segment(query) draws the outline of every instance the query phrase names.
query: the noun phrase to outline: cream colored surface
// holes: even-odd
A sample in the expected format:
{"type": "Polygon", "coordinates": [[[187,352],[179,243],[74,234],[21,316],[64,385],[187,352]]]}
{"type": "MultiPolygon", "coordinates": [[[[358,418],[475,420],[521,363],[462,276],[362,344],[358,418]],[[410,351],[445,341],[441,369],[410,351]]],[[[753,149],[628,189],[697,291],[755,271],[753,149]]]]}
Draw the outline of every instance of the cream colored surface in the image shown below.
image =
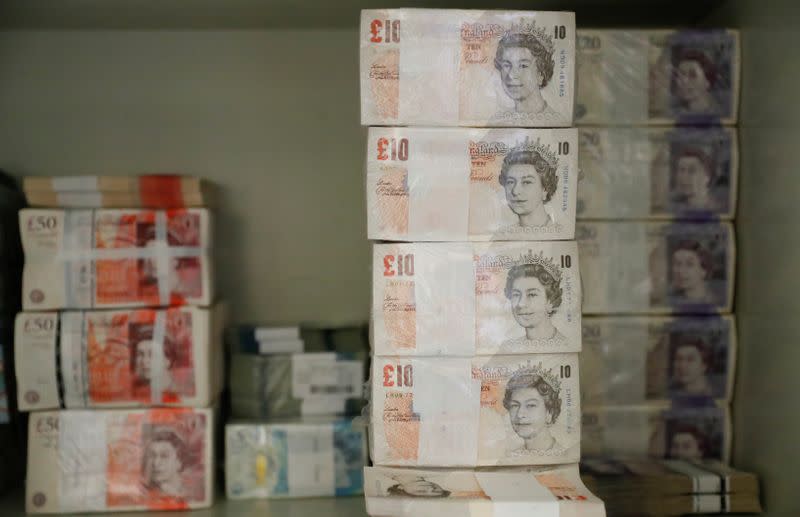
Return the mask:
{"type": "Polygon", "coordinates": [[[321,31],[199,32],[0,32],[0,166],[15,175],[126,174],[141,172],[183,172],[207,178],[222,186],[216,228],[218,293],[231,300],[231,321],[292,322],[307,320],[333,321],[367,319],[369,304],[369,245],[367,241],[363,164],[365,135],[358,121],[358,43],[356,31],[321,31]]]}
{"type": "Polygon", "coordinates": [[[733,402],[734,446],[733,462],[738,468],[755,472],[761,477],[765,515],[778,517],[800,515],[800,504],[797,497],[797,478],[800,450],[796,443],[800,427],[800,413],[794,410],[781,415],[776,413],[780,407],[798,408],[800,349],[797,345],[800,323],[797,316],[800,309],[800,276],[797,271],[800,254],[800,239],[795,212],[800,194],[797,145],[800,140],[800,104],[797,100],[800,89],[800,67],[798,61],[781,55],[783,49],[797,49],[800,45],[800,4],[791,0],[773,1],[766,10],[762,1],[730,1],[708,22],[737,25],[742,29],[743,77],[740,139],[742,156],[739,210],[736,223],[739,249],[736,305],[739,340],[738,378],[733,402]]]}

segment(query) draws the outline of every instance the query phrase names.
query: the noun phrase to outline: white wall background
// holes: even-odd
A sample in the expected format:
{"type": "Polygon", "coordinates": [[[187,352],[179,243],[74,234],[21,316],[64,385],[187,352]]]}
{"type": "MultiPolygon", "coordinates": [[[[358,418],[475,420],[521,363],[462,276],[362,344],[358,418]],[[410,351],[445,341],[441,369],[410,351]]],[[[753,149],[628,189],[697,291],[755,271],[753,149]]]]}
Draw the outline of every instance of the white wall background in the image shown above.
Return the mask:
{"type": "Polygon", "coordinates": [[[0,167],[15,175],[130,174],[145,172],[178,172],[206,177],[223,187],[217,220],[217,277],[219,289],[231,303],[233,321],[284,322],[366,320],[369,311],[370,249],[366,236],[365,196],[362,182],[365,133],[359,125],[358,43],[356,30],[272,31],[154,31],[0,32],[0,167]]]}

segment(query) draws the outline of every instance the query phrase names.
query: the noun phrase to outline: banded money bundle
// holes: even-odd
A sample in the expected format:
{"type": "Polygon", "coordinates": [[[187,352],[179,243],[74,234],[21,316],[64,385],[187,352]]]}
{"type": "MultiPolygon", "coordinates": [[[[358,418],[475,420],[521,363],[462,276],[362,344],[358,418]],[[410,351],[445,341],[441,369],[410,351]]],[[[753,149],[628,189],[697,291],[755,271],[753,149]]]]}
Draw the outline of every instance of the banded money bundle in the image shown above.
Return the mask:
{"type": "Polygon", "coordinates": [[[162,409],[144,410],[45,411],[32,413],[29,421],[28,460],[26,491],[26,512],[31,513],[63,513],[147,510],[174,510],[209,507],[213,502],[213,414],[211,409],[162,409]]]}
{"type": "Polygon", "coordinates": [[[333,353],[305,353],[301,354],[256,355],[250,354],[232,354],[230,368],[231,411],[233,417],[246,419],[267,418],[284,418],[305,415],[331,415],[359,413],[361,408],[364,378],[364,364],[362,360],[346,359],[333,353]]]}
{"type": "Polygon", "coordinates": [[[201,178],[167,174],[160,175],[148,174],[133,176],[78,176],[56,177],[27,177],[23,179],[23,189],[31,206],[73,208],[136,208],[167,209],[210,206],[214,203],[215,192],[211,184],[201,178]]]}
{"type": "Polygon", "coordinates": [[[351,420],[321,417],[307,418],[295,421],[268,423],[228,423],[225,427],[226,444],[225,451],[225,478],[227,496],[232,499],[328,496],[349,496],[363,493],[363,470],[366,463],[366,433],[364,429],[353,425],[351,420]]]}
{"type": "Polygon", "coordinates": [[[304,352],[304,342],[300,337],[300,327],[270,327],[247,325],[229,327],[227,339],[233,353],[270,354],[292,354],[304,352]]]}
{"type": "Polygon", "coordinates": [[[214,403],[222,388],[222,361],[221,330],[223,326],[224,306],[218,305],[212,308],[183,307],[96,311],[42,312],[22,312],[17,315],[15,338],[17,384],[20,409],[26,411],[47,409],[97,407],[133,407],[154,405],[208,407],[214,403]]]}
{"type": "Polygon", "coordinates": [[[712,223],[704,224],[682,223],[587,222],[581,221],[576,224],[576,237],[580,251],[584,314],[605,314],[624,313],[639,314],[702,313],[730,312],[733,300],[735,251],[733,226],[729,223],[712,223]]]}
{"type": "Polygon", "coordinates": [[[674,123],[691,125],[722,124],[736,124],[739,99],[740,42],[738,30],[614,30],[579,30],[577,37],[577,70],[578,80],[575,117],[579,125],[661,125],[674,123]]]}
{"type": "Polygon", "coordinates": [[[365,467],[365,489],[367,512],[371,516],[428,517],[447,515],[476,515],[519,517],[555,515],[578,517],[605,517],[604,504],[585,487],[579,475],[577,464],[544,467],[510,468],[485,470],[417,469],[382,467],[365,467]]]}
{"type": "Polygon", "coordinates": [[[489,10],[387,9],[362,11],[360,29],[361,125],[560,127],[572,126],[575,80],[575,13],[489,10]]]}
{"type": "Polygon", "coordinates": [[[687,461],[683,460],[672,460],[593,458],[581,462],[581,476],[588,487],[603,498],[611,514],[629,516],[651,516],[681,515],[692,513],[760,513],[758,478],[754,475],[734,469],[718,461],[704,460],[687,461]]]}
{"type": "Polygon", "coordinates": [[[209,305],[213,299],[212,266],[209,253],[211,242],[210,213],[204,209],[185,209],[162,211],[140,210],[51,210],[27,209],[20,212],[20,228],[26,260],[23,276],[23,309],[39,310],[177,305],[209,305]]]}
{"type": "Polygon", "coordinates": [[[735,372],[736,334],[733,316],[617,317],[583,317],[583,350],[581,355],[582,401],[586,406],[603,405],[613,406],[670,401],[693,403],[707,397],[728,403],[731,399],[735,372]]]}
{"type": "Polygon", "coordinates": [[[422,128],[373,128],[369,129],[367,155],[367,195],[368,235],[370,239],[404,241],[529,240],[562,240],[574,238],[574,227],[578,171],[578,134],[576,129],[530,129],[422,128]]]}
{"type": "Polygon", "coordinates": [[[539,465],[575,462],[579,459],[581,442],[578,354],[530,354],[464,358],[453,357],[431,358],[375,357],[373,363],[371,410],[371,457],[375,465],[406,466],[466,467],[483,466],[539,465]]]}
{"type": "Polygon", "coordinates": [[[439,355],[460,356],[527,353],[576,352],[580,350],[580,316],[581,291],[576,242],[556,242],[425,243],[375,244],[373,248],[373,347],[376,355],[439,355]]]}
{"type": "Polygon", "coordinates": [[[732,431],[729,412],[726,406],[675,407],[651,405],[607,407],[583,407],[582,445],[585,456],[649,456],[657,458],[682,459],[720,459],[727,462],[729,456],[732,431]]]}
{"type": "Polygon", "coordinates": [[[581,177],[578,190],[577,219],[732,219],[736,209],[738,165],[738,146],[736,130],[732,128],[712,127],[685,127],[669,128],[594,127],[580,129],[580,155],[581,177]]]}

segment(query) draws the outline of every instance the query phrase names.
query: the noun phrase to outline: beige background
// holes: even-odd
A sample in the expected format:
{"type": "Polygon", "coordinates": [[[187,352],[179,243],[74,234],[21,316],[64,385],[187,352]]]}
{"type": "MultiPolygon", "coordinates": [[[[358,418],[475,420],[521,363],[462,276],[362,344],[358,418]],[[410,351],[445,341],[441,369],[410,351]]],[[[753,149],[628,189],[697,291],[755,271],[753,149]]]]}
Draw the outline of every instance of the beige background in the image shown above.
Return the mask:
{"type": "Polygon", "coordinates": [[[358,43],[356,30],[308,31],[172,32],[0,32],[0,167],[15,175],[128,174],[143,172],[182,172],[210,179],[223,187],[216,227],[218,288],[230,302],[234,321],[292,322],[366,320],[369,312],[370,248],[367,238],[363,176],[365,130],[360,127],[358,112],[358,43]]]}

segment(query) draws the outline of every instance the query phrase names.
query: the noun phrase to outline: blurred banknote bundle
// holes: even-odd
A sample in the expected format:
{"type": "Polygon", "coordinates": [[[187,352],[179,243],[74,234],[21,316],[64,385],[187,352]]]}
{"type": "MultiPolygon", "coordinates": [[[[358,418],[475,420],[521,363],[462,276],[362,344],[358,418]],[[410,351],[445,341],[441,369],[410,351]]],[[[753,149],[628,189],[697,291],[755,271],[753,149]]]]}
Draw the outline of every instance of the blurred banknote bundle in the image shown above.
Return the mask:
{"type": "Polygon", "coordinates": [[[74,513],[142,510],[180,510],[208,507],[213,503],[213,415],[210,409],[163,408],[142,410],[104,410],[44,411],[31,414],[29,429],[29,449],[26,491],[26,512],[31,513],[74,513]]]}
{"type": "Polygon", "coordinates": [[[205,209],[167,210],[93,210],[27,209],[20,212],[20,230],[26,259],[23,277],[23,309],[28,310],[44,310],[176,305],[185,304],[207,306],[213,301],[212,265],[209,250],[211,246],[211,214],[205,209]]]}
{"type": "Polygon", "coordinates": [[[366,463],[366,430],[356,425],[350,419],[334,417],[303,417],[303,418],[262,422],[233,421],[225,425],[225,471],[227,496],[234,499],[253,498],[269,498],[358,495],[363,493],[363,470],[366,463]]]}

